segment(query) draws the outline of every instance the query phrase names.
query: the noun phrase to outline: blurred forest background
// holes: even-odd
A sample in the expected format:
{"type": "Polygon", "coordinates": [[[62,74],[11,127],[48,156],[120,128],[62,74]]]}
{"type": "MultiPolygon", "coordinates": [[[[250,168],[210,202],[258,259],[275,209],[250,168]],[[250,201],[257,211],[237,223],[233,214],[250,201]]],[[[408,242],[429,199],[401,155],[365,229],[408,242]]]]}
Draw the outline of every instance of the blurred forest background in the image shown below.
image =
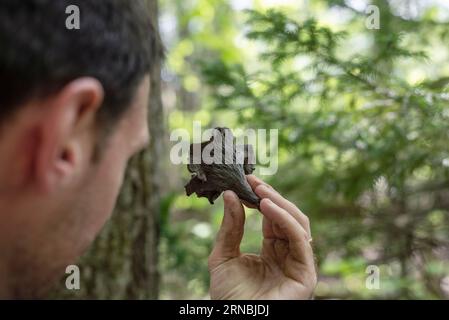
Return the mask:
{"type": "MultiPolygon", "coordinates": [[[[207,258],[222,218],[223,204],[221,200],[210,206],[206,198],[186,197],[183,187],[190,177],[186,167],[170,164],[170,131],[179,128],[192,129],[193,120],[201,121],[203,127],[262,128],[279,130],[279,169],[276,175],[264,178],[310,216],[319,272],[319,283],[316,290],[316,299],[384,298],[389,299],[449,299],[449,2],[442,0],[157,0],[148,0],[149,8],[157,22],[167,56],[155,64],[153,75],[153,93],[149,116],[152,138],[151,148],[133,160],[114,216],[80,264],[82,278],[80,292],[58,292],[57,297],[97,298],[208,299],[207,258]],[[370,3],[380,9],[380,29],[369,29],[366,25],[368,15],[365,11],[370,3]],[[380,270],[380,289],[366,288],[367,269],[372,264],[380,270]]],[[[261,214],[249,209],[242,250],[257,253],[261,242],[261,214]]]]}

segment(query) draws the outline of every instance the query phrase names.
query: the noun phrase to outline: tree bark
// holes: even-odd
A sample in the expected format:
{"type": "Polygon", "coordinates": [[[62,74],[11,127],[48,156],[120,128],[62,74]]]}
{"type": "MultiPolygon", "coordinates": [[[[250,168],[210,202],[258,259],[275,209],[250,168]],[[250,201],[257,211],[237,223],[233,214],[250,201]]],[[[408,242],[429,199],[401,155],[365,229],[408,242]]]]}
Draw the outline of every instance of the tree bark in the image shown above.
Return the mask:
{"type": "Polygon", "coordinates": [[[153,61],[150,73],[151,79],[151,90],[148,117],[148,121],[151,140],[149,149],[137,157],[138,174],[140,182],[140,195],[136,210],[137,215],[136,219],[141,218],[137,231],[132,243],[131,280],[127,286],[127,298],[138,299],[138,298],[157,299],[159,290],[158,253],[159,237],[159,224],[161,193],[160,189],[162,173],[161,166],[162,161],[161,157],[164,153],[164,121],[161,94],[161,65],[163,54],[163,49],[159,38],[158,17],[158,5],[157,0],[147,0],[149,10],[151,14],[158,40],[153,45],[153,61]]]}

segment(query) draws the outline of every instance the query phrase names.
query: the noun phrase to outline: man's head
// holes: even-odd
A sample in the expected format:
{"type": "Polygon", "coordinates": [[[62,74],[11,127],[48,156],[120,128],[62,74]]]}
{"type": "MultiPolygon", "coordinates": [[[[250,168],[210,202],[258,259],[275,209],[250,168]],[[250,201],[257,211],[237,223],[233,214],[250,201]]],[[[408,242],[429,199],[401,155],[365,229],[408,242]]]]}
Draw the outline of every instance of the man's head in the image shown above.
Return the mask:
{"type": "Polygon", "coordinates": [[[44,292],[51,283],[59,277],[67,265],[73,262],[92,241],[112,212],[128,159],[148,142],[146,110],[150,88],[149,74],[157,40],[143,0],[67,0],[1,0],[0,5],[0,296],[35,296],[44,292]],[[66,8],[76,4],[80,10],[80,29],[68,30],[66,26],[66,8]]]}

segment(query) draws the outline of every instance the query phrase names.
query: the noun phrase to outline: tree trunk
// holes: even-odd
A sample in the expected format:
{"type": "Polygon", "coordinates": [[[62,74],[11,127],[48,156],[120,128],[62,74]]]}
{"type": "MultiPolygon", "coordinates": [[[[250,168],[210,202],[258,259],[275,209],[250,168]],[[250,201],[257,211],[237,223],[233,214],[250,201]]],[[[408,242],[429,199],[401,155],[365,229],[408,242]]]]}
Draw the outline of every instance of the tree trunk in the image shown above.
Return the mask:
{"type": "MultiPolygon", "coordinates": [[[[136,206],[136,220],[141,219],[137,232],[132,242],[131,269],[132,280],[127,284],[127,298],[157,299],[159,290],[158,255],[159,233],[160,200],[161,171],[162,156],[164,152],[164,121],[161,94],[161,63],[163,52],[160,40],[153,44],[153,57],[157,57],[153,62],[151,72],[151,91],[148,116],[148,121],[151,140],[149,149],[140,155],[136,162],[140,183],[138,193],[140,193],[136,206]]],[[[158,5],[157,0],[147,0],[155,30],[159,39],[158,16],[158,5]]]]}

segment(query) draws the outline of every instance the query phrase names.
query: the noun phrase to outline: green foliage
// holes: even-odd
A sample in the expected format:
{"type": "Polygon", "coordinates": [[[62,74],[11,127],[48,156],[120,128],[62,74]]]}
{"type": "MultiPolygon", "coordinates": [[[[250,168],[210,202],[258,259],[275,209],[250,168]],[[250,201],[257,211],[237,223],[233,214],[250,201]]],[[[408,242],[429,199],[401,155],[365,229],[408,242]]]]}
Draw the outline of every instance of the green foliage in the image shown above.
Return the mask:
{"type": "MultiPolygon", "coordinates": [[[[201,108],[185,108],[191,101],[180,94],[169,119],[171,128],[186,127],[195,119],[203,120],[203,125],[279,129],[279,171],[269,181],[310,216],[321,280],[316,293],[318,298],[445,298],[442,279],[449,274],[449,150],[447,142],[449,137],[449,54],[447,46],[448,23],[438,19],[441,8],[430,7],[413,19],[399,14],[400,1],[371,1],[381,9],[381,30],[367,30],[364,24],[366,15],[341,0],[316,0],[309,7],[302,5],[273,10],[258,6],[256,10],[233,12],[226,1],[215,1],[179,2],[184,13],[181,20],[186,29],[173,45],[176,50],[169,55],[169,67],[173,66],[177,77],[203,79],[209,86],[192,88],[183,81],[181,91],[186,89],[196,97],[201,108]],[[365,268],[372,264],[379,266],[381,273],[381,290],[367,290],[365,268]],[[325,19],[330,13],[347,17],[331,21],[325,19]],[[189,28],[194,20],[203,24],[201,29],[189,28]],[[212,20],[210,5],[215,8],[212,20]]],[[[205,261],[222,216],[219,202],[211,209],[200,199],[183,200],[180,195],[167,210],[168,222],[163,233],[163,267],[170,276],[176,275],[178,283],[187,283],[186,297],[204,297],[208,287],[205,261]],[[203,238],[191,234],[192,227],[203,223],[210,227],[211,233],[203,238]]],[[[260,215],[249,210],[243,248],[256,253],[260,242],[260,215]]],[[[170,284],[165,284],[166,295],[171,297],[170,284]]]]}
{"type": "MultiPolygon", "coordinates": [[[[418,50],[427,40],[427,36],[409,28],[410,22],[398,23],[393,29],[375,31],[347,29],[343,32],[322,25],[312,17],[302,22],[292,19],[281,11],[270,10],[263,12],[249,11],[247,38],[260,42],[258,56],[259,65],[251,70],[242,64],[229,64],[220,60],[203,63],[203,77],[212,88],[217,108],[234,110],[239,116],[239,123],[248,127],[277,128],[280,134],[280,147],[288,151],[288,156],[273,181],[276,186],[288,192],[312,218],[318,255],[324,266],[335,252],[346,260],[335,268],[343,278],[355,270],[345,268],[355,257],[359,261],[365,255],[364,265],[383,263],[401,265],[394,277],[416,281],[422,272],[419,259],[437,260],[442,258],[432,250],[448,247],[448,202],[442,199],[449,197],[448,139],[449,135],[449,96],[446,77],[443,73],[436,80],[426,79],[413,83],[406,78],[407,71],[400,67],[403,62],[412,63],[415,68],[421,68],[431,61],[428,55],[431,51],[418,50]],[[363,53],[348,48],[348,38],[361,36],[371,40],[371,47],[363,53]],[[441,223],[432,225],[429,221],[436,210],[441,213],[441,223]],[[365,253],[373,250],[373,259],[365,253]],[[254,112],[241,112],[250,109],[254,112]]],[[[399,281],[390,297],[421,297],[409,282],[399,281]]],[[[442,296],[443,293],[424,288],[430,296],[442,296]]],[[[380,16],[396,19],[391,12],[384,10],[380,16]]],[[[441,279],[446,273],[433,274],[433,282],[441,279]]],[[[358,266],[358,272],[365,269],[358,266]]],[[[443,39],[435,37],[441,43],[443,39]]]]}

